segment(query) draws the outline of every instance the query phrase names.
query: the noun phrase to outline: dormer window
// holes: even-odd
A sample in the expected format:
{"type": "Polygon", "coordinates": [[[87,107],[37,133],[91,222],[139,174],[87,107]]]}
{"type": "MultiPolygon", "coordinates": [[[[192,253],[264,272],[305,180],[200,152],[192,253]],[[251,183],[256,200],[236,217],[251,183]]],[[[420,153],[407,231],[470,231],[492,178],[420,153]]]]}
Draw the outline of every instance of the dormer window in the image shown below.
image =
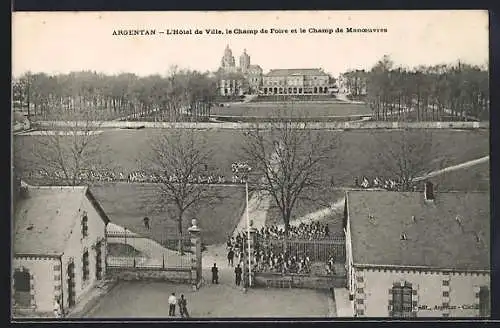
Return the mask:
{"type": "Polygon", "coordinates": [[[88,236],[88,218],[86,214],[82,217],[81,223],[81,227],[82,235],[84,238],[88,236]]]}

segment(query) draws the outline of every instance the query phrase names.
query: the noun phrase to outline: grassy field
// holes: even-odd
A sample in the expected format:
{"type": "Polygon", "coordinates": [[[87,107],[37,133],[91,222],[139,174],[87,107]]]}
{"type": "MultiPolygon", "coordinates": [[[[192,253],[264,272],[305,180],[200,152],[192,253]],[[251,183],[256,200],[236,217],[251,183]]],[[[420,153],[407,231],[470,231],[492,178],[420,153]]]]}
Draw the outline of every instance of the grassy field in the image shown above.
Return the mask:
{"type": "MultiPolygon", "coordinates": [[[[91,190],[100,203],[112,222],[145,236],[149,236],[158,241],[163,241],[167,236],[177,233],[177,222],[175,218],[168,214],[171,208],[164,206],[159,196],[157,186],[152,184],[107,183],[92,186],[91,190]],[[147,215],[150,219],[151,231],[146,230],[142,220],[147,215]]],[[[186,213],[183,225],[184,233],[191,224],[191,218],[196,217],[199,225],[203,232],[203,243],[208,245],[226,241],[228,233],[232,231],[240,219],[244,209],[245,196],[243,187],[230,186],[232,187],[216,187],[224,199],[217,203],[207,205],[200,208],[194,208],[186,213]]]]}
{"type": "MultiPolygon", "coordinates": [[[[108,183],[92,186],[92,190],[113,222],[142,234],[151,234],[154,239],[161,240],[166,234],[178,231],[175,219],[168,215],[163,203],[157,194],[157,186],[149,184],[108,183]],[[145,215],[151,218],[151,232],[146,232],[142,220],[145,215]]],[[[371,177],[380,175],[381,169],[373,159],[373,150],[378,148],[381,142],[388,142],[391,134],[402,133],[396,130],[353,130],[351,131],[318,131],[314,133],[325,134],[326,143],[338,137],[340,143],[332,159],[324,168],[325,181],[329,183],[333,180],[334,187],[352,186],[354,177],[365,175],[371,177]]],[[[204,232],[204,241],[206,245],[224,242],[241,217],[244,207],[245,196],[243,186],[226,187],[218,186],[225,198],[221,203],[208,205],[190,212],[185,215],[184,230],[188,227],[193,216],[197,217],[204,232]]],[[[487,130],[435,130],[433,150],[435,158],[429,162],[426,172],[476,159],[489,154],[489,134],[487,130]]],[[[129,172],[140,168],[141,159],[148,154],[150,138],[160,134],[169,133],[168,129],[145,129],[141,130],[107,130],[102,133],[103,149],[102,157],[108,168],[129,172]]],[[[199,130],[205,136],[213,150],[211,162],[207,163],[209,171],[224,174],[229,181],[231,175],[231,163],[240,159],[239,150],[243,136],[240,130],[199,130]]],[[[433,179],[439,190],[489,190],[489,163],[476,166],[445,174],[433,179]]],[[[14,140],[14,157],[21,167],[30,159],[30,149],[36,145],[35,140],[42,137],[16,136],[14,140]]],[[[321,204],[311,204],[299,203],[294,214],[297,218],[321,208],[321,204]]],[[[268,223],[282,223],[276,209],[270,209],[268,216],[268,223]]],[[[332,223],[331,231],[335,231],[339,219],[336,213],[325,219],[332,223]]],[[[339,196],[333,193],[321,195],[333,201],[339,196]]]]}
{"type": "MultiPolygon", "coordinates": [[[[381,174],[381,169],[374,158],[374,152],[380,145],[390,141],[391,134],[402,133],[397,130],[356,130],[339,132],[322,130],[314,132],[324,134],[325,143],[337,138],[339,142],[339,146],[325,169],[325,180],[333,181],[336,186],[351,186],[355,176],[373,176],[381,174]]],[[[170,133],[168,129],[144,129],[140,130],[106,130],[101,134],[103,151],[101,157],[107,168],[127,173],[141,168],[141,161],[148,156],[150,140],[156,135],[170,133]]],[[[436,130],[433,134],[433,151],[435,158],[429,162],[427,171],[438,169],[442,166],[454,165],[485,156],[489,154],[489,132],[485,130],[436,130]]],[[[241,131],[233,130],[199,130],[201,134],[207,139],[212,151],[211,161],[207,163],[209,172],[224,175],[228,181],[231,177],[231,163],[241,158],[241,147],[243,135],[241,131]]],[[[25,165],[29,160],[33,160],[30,149],[36,145],[36,138],[44,137],[14,136],[14,154],[15,162],[24,173],[30,168],[25,165]]]]}
{"type": "Polygon", "coordinates": [[[290,104],[283,103],[279,104],[273,103],[240,103],[228,105],[221,107],[216,106],[211,109],[211,115],[234,116],[246,116],[269,117],[279,117],[283,115],[283,111],[293,111],[293,116],[312,117],[338,116],[361,115],[371,115],[371,110],[368,106],[361,104],[340,103],[336,101],[330,102],[302,103],[298,102],[290,104]]]}

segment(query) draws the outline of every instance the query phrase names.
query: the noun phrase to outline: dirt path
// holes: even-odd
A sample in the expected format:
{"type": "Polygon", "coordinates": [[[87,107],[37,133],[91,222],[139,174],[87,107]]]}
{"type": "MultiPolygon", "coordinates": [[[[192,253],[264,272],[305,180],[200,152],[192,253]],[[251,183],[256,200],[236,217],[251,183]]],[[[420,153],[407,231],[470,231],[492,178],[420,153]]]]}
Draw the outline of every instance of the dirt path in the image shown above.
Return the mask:
{"type": "Polygon", "coordinates": [[[415,178],[414,181],[418,182],[432,177],[457,170],[471,167],[479,164],[484,163],[489,161],[489,155],[478,159],[469,161],[459,164],[451,166],[438,170],[430,172],[423,176],[415,178]]]}
{"type": "Polygon", "coordinates": [[[141,265],[153,266],[157,266],[159,267],[163,265],[163,260],[165,260],[165,265],[178,266],[182,264],[189,263],[192,255],[188,253],[181,255],[176,251],[166,248],[157,242],[149,238],[142,238],[144,237],[137,238],[139,235],[127,229],[113,223],[109,223],[107,227],[108,232],[120,234],[120,237],[113,237],[112,235],[107,238],[109,243],[124,243],[129,245],[141,252],[145,256],[140,258],[141,265]]]}

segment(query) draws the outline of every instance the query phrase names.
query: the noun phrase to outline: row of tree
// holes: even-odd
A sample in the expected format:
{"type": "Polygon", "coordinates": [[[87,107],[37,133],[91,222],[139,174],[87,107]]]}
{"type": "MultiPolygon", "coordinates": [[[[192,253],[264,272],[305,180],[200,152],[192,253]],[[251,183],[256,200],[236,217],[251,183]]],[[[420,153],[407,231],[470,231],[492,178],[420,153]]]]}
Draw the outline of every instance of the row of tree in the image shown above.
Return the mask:
{"type": "Polygon", "coordinates": [[[26,73],[13,81],[13,100],[14,108],[26,111],[32,117],[48,119],[55,116],[59,117],[66,114],[71,117],[73,113],[85,111],[93,112],[94,116],[101,119],[132,118],[153,114],[163,121],[178,121],[188,116],[195,119],[209,114],[209,107],[200,104],[210,104],[215,95],[216,89],[216,80],[207,73],[202,73],[197,71],[183,70],[172,67],[166,76],[156,75],[141,77],[134,74],[126,73],[112,76],[89,71],[73,72],[68,74],[50,75],[43,73],[26,73]]]}
{"type": "Polygon", "coordinates": [[[344,85],[349,93],[353,96],[365,96],[373,111],[374,119],[379,120],[415,120],[419,121],[438,120],[487,120],[489,116],[489,77],[487,69],[459,62],[452,65],[421,66],[411,69],[400,66],[396,66],[389,56],[384,56],[370,71],[360,70],[353,70],[343,74],[344,85]]]}

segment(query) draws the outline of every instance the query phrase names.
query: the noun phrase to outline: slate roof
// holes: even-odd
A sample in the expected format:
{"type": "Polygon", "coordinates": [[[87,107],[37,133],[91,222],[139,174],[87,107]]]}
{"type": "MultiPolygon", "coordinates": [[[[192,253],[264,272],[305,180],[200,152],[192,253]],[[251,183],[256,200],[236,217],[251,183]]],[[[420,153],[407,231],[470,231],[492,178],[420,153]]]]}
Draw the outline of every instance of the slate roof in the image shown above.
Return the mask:
{"type": "Polygon", "coordinates": [[[270,72],[265,75],[269,77],[276,76],[284,76],[297,75],[318,76],[327,76],[327,74],[319,69],[315,68],[311,68],[313,69],[273,69],[269,71],[270,72]]]}
{"type": "Polygon", "coordinates": [[[85,198],[89,199],[106,224],[110,221],[87,187],[46,187],[28,186],[24,197],[18,200],[15,211],[14,223],[13,249],[15,254],[54,255],[60,255],[64,252],[66,244],[74,229],[79,229],[79,210],[83,203],[85,198]]]}
{"type": "Polygon", "coordinates": [[[413,192],[364,191],[349,191],[346,195],[350,224],[351,240],[354,264],[426,267],[437,269],[474,270],[490,270],[490,198],[488,192],[458,192],[436,193],[434,202],[425,201],[423,193],[413,192]],[[407,240],[401,240],[401,233],[406,233],[407,240]]]}

